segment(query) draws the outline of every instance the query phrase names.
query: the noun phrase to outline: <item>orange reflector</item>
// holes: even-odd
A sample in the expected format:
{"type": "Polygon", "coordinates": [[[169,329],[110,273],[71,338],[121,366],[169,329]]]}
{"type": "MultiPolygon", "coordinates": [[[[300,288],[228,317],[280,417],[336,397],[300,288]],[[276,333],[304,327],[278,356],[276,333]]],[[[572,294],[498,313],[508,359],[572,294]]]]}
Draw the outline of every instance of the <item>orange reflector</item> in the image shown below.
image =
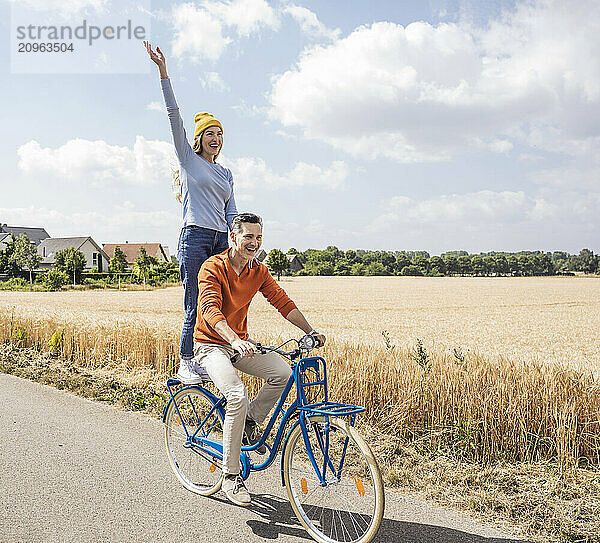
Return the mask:
{"type": "Polygon", "coordinates": [[[359,494],[361,497],[365,495],[365,489],[363,484],[360,478],[356,477],[355,480],[355,484],[359,493],[359,494]]]}
{"type": "Polygon", "coordinates": [[[182,424],[180,419],[178,419],[180,418],[176,419],[176,424],[181,426],[181,424],[182,424]]]}
{"type": "Polygon", "coordinates": [[[210,467],[209,469],[210,473],[214,473],[217,468],[216,464],[213,463],[210,467]]]}
{"type": "Polygon", "coordinates": [[[301,481],[301,488],[303,493],[306,494],[308,493],[308,489],[307,480],[304,478],[302,478],[301,481]]]}

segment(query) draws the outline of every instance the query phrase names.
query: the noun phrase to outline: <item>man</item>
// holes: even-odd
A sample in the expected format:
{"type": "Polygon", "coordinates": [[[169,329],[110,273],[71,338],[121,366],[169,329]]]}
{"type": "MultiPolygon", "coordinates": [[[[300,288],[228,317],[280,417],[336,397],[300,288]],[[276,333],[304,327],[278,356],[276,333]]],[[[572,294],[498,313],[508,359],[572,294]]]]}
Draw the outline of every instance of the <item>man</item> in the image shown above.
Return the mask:
{"type": "Polygon", "coordinates": [[[251,300],[258,291],[289,321],[307,334],[314,334],[321,346],[325,343],[325,336],[314,330],[294,303],[272,277],[266,267],[254,259],[262,243],[262,219],[256,215],[244,212],[233,219],[230,233],[231,249],[207,259],[202,266],[198,277],[199,285],[198,312],[194,336],[194,362],[180,365],[178,378],[187,384],[201,382],[199,371],[205,370],[227,400],[226,415],[223,426],[223,476],[222,489],[231,502],[243,506],[250,505],[251,498],[240,475],[240,457],[242,438],[245,433],[248,444],[255,444],[259,439],[258,425],[264,420],[281,395],[291,374],[290,366],[275,353],[258,354],[252,342],[248,340],[247,313],[251,300]],[[247,391],[235,369],[267,380],[253,401],[249,403],[247,391]],[[231,358],[238,352],[240,357],[232,363],[231,358]]]}

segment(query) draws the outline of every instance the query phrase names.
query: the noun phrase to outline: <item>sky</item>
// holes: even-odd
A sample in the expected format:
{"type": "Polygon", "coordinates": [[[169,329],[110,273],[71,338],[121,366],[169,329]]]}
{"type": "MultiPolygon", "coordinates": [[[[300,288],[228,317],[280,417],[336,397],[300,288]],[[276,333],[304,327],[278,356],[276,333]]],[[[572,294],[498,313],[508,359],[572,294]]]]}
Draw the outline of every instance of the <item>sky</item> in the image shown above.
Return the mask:
{"type": "MultiPolygon", "coordinates": [[[[335,245],[341,249],[426,250],[433,255],[452,250],[482,251],[563,250],[574,253],[585,247],[600,253],[600,4],[597,0],[541,1],[487,0],[276,0],[207,0],[184,2],[148,1],[145,14],[152,44],[161,47],[188,135],[196,112],[211,111],[224,125],[224,147],[218,160],[232,171],[238,210],[258,213],[265,219],[264,248],[303,249],[335,245]]],[[[124,73],[71,73],[46,61],[47,73],[21,73],[10,59],[16,9],[52,9],[44,16],[93,21],[116,14],[121,3],[108,0],[3,0],[0,4],[2,129],[0,133],[0,224],[45,228],[52,237],[92,236],[97,243],[162,242],[174,255],[182,223],[181,207],[172,194],[171,173],[177,166],[157,71],[142,46],[120,50],[116,41],[102,55],[108,72],[129,61],[124,73]]]]}

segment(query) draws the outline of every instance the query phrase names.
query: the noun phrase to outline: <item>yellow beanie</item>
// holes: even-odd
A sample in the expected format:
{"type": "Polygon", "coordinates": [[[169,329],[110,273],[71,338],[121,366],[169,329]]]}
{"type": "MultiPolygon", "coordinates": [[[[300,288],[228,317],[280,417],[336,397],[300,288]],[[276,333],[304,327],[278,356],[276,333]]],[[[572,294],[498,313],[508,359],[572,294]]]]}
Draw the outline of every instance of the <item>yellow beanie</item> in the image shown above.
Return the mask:
{"type": "Polygon", "coordinates": [[[206,112],[196,114],[194,119],[195,123],[194,140],[207,128],[211,126],[216,126],[223,130],[221,123],[211,114],[206,112]]]}

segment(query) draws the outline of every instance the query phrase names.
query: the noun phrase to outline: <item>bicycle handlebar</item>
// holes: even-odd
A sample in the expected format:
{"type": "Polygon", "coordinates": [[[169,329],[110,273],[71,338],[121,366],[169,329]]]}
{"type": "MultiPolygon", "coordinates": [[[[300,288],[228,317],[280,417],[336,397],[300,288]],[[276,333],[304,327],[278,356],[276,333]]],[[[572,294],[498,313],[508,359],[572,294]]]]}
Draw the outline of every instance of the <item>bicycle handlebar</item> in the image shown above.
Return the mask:
{"type": "Polygon", "coordinates": [[[307,334],[299,340],[291,339],[285,342],[278,347],[269,346],[265,346],[259,343],[256,344],[257,349],[261,354],[265,354],[267,351],[274,352],[290,359],[293,360],[300,357],[305,350],[306,353],[320,346],[320,343],[314,335],[307,334]],[[290,351],[284,351],[280,348],[290,342],[295,342],[298,346],[296,348],[290,351]]]}

